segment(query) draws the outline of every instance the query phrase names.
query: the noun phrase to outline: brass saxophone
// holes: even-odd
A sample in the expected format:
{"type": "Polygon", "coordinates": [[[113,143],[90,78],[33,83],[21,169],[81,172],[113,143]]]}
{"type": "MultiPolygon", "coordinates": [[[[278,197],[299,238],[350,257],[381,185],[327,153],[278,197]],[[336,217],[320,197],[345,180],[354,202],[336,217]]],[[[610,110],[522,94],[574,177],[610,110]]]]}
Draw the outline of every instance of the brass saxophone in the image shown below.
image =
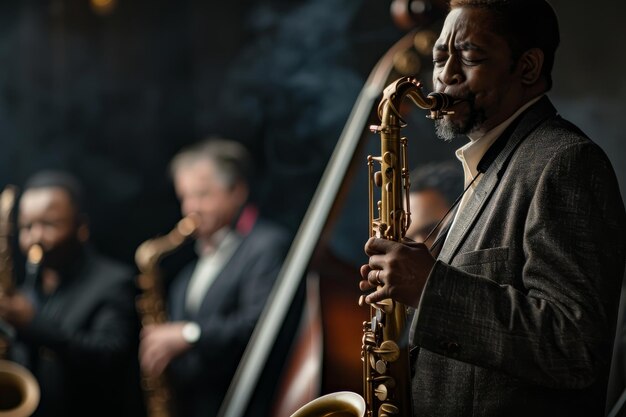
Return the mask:
{"type": "MultiPolygon", "coordinates": [[[[363,366],[363,398],[354,393],[342,392],[325,395],[301,407],[291,417],[329,416],[334,415],[361,417],[381,417],[400,416],[407,417],[412,415],[411,378],[408,348],[405,335],[406,321],[406,308],[403,304],[387,299],[370,307],[370,321],[363,323],[363,341],[361,355],[363,366]]],[[[407,139],[399,134],[406,125],[400,114],[400,106],[407,97],[420,108],[430,110],[429,118],[437,119],[454,112],[446,110],[456,103],[450,96],[440,93],[432,93],[426,96],[422,92],[420,82],[411,77],[402,77],[384,88],[383,97],[378,107],[378,115],[381,121],[381,125],[369,127],[372,131],[381,135],[381,156],[368,156],[369,184],[369,219],[370,235],[399,242],[403,239],[410,224],[409,190],[410,186],[407,158],[407,139]],[[376,204],[379,215],[374,219],[374,186],[380,187],[380,199],[376,204]],[[375,172],[374,167],[375,162],[380,163],[381,169],[375,172]]]]}
{"type": "MultiPolygon", "coordinates": [[[[40,390],[39,385],[31,372],[19,364],[5,359],[9,349],[11,334],[6,337],[0,336],[0,417],[15,417],[30,416],[38,406],[40,397],[40,390]]],[[[11,249],[11,238],[13,231],[13,225],[11,218],[16,199],[17,189],[9,184],[0,195],[0,294],[10,294],[14,291],[13,260],[11,249]]]]}
{"type": "MultiPolygon", "coordinates": [[[[147,325],[164,323],[167,319],[162,280],[160,279],[159,262],[163,257],[179,248],[186,240],[194,234],[197,228],[197,220],[193,217],[188,216],[180,220],[175,227],[166,235],[145,241],[138,247],[135,253],[135,261],[140,273],[137,279],[137,284],[142,293],[137,298],[136,306],[142,326],[147,325]]],[[[141,382],[148,417],[169,417],[173,415],[171,407],[171,392],[164,375],[155,378],[142,375],[141,382]]]]}
{"type": "MultiPolygon", "coordinates": [[[[422,93],[420,82],[411,77],[402,77],[385,88],[378,110],[378,115],[381,121],[380,125],[370,127],[370,131],[381,134],[381,156],[368,156],[369,186],[369,214],[370,236],[397,241],[403,240],[411,221],[409,198],[410,183],[407,156],[407,137],[401,137],[401,130],[406,124],[400,115],[400,106],[407,97],[420,108],[430,110],[429,118],[436,119],[453,112],[445,110],[455,104],[451,97],[441,93],[432,93],[426,96],[422,93]],[[380,199],[374,207],[375,186],[380,187],[380,199]],[[374,163],[380,163],[380,171],[375,172],[374,163]],[[378,217],[374,218],[375,208],[378,212],[378,217]]],[[[403,304],[387,299],[374,306],[370,306],[371,320],[364,323],[362,351],[364,395],[367,408],[367,417],[376,416],[410,416],[412,406],[410,382],[411,378],[408,345],[405,334],[406,324],[406,308],[403,304]]]]}

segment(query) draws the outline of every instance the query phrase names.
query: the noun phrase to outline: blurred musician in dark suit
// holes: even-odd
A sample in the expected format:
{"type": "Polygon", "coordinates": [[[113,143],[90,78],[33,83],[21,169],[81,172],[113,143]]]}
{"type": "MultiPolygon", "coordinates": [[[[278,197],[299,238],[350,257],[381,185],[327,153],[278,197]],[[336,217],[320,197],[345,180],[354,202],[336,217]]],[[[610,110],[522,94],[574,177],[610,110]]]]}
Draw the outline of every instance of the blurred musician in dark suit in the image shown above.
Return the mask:
{"type": "Polygon", "coordinates": [[[157,376],[167,369],[167,376],[173,391],[177,415],[187,417],[211,416],[216,414],[250,336],[274,283],[289,245],[289,234],[281,228],[260,217],[255,206],[249,202],[249,182],[252,171],[252,160],[246,149],[238,142],[220,139],[211,139],[182,150],[171,162],[171,171],[183,216],[193,215],[200,222],[196,234],[195,248],[198,258],[182,269],[169,286],[168,311],[169,323],[143,327],[140,345],[140,360],[143,371],[148,375],[157,376]]]}
{"type": "Polygon", "coordinates": [[[141,415],[137,359],[135,354],[138,341],[138,324],[134,308],[135,289],[132,269],[100,254],[89,244],[89,224],[82,203],[83,198],[81,186],[77,179],[64,172],[45,171],[36,174],[27,181],[19,202],[18,220],[20,248],[25,255],[34,248],[40,248],[42,257],[38,265],[29,265],[21,287],[14,293],[0,298],[0,316],[16,329],[16,340],[11,343],[13,360],[22,363],[33,372],[41,387],[41,402],[34,416],[47,417],[110,416],[114,415],[131,416],[141,415]]]}

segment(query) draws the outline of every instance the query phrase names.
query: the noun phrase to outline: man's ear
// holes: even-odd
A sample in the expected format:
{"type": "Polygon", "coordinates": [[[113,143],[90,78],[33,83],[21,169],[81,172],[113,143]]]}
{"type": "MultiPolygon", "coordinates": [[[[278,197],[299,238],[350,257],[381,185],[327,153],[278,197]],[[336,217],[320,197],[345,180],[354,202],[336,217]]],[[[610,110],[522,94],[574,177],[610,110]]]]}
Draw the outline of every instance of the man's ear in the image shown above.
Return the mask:
{"type": "Polygon", "coordinates": [[[536,83],[541,76],[544,59],[544,55],[542,50],[538,48],[531,48],[523,53],[518,62],[518,69],[523,84],[528,85],[532,85],[536,83]]]}
{"type": "Polygon", "coordinates": [[[79,241],[83,244],[87,243],[89,239],[90,235],[90,231],[88,221],[85,217],[81,216],[79,220],[79,222],[77,230],[77,237],[79,241]]]}
{"type": "Polygon", "coordinates": [[[237,202],[241,205],[245,204],[249,196],[249,191],[250,193],[249,187],[246,183],[242,181],[238,181],[234,187],[233,192],[236,196],[237,202]]]}

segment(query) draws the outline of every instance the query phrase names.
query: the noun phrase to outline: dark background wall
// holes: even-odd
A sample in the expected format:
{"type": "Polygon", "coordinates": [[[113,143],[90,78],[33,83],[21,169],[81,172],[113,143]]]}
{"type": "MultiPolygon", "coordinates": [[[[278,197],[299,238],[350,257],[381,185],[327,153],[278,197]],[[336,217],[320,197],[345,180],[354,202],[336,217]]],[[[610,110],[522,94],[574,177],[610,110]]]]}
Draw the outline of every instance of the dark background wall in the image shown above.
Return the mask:
{"type": "MultiPolygon", "coordinates": [[[[403,33],[391,23],[388,0],[259,0],[220,2],[197,0],[118,0],[109,14],[98,13],[88,0],[25,0],[0,4],[0,186],[9,183],[22,184],[28,175],[41,168],[61,168],[76,173],[86,184],[94,239],[104,252],[131,263],[133,251],[142,240],[170,229],[179,217],[178,207],[166,173],[168,160],[180,147],[215,133],[242,141],[254,152],[260,167],[255,191],[265,213],[295,231],[363,83],[375,62],[403,33]]],[[[555,69],[555,85],[551,96],[565,116],[577,123],[609,153],[620,178],[623,194],[626,183],[625,145],[621,122],[626,111],[625,55],[620,52],[620,42],[626,38],[623,21],[626,4],[617,1],[599,6],[580,0],[552,0],[561,20],[563,38],[555,69]]],[[[448,155],[449,148],[436,141],[421,141],[416,164],[448,155]]]]}

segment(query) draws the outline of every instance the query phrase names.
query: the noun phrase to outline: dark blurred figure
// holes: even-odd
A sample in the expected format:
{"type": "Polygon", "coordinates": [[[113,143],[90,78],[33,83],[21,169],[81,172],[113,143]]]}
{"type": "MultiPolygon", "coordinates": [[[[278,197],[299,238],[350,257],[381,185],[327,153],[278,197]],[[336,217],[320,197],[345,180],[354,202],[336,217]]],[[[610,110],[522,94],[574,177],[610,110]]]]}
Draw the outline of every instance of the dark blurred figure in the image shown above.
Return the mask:
{"type": "Polygon", "coordinates": [[[626,417],[626,278],[622,282],[619,310],[614,345],[607,396],[607,416],[612,417],[626,417]]]}
{"type": "Polygon", "coordinates": [[[23,283],[16,292],[0,299],[0,316],[16,329],[16,340],[12,342],[11,358],[29,368],[37,379],[41,389],[41,401],[34,415],[40,417],[105,416],[121,415],[134,416],[141,415],[141,407],[136,353],[138,324],[134,309],[135,288],[132,269],[99,254],[89,243],[89,225],[82,206],[82,190],[78,180],[66,173],[49,171],[37,173],[26,182],[19,204],[18,214],[19,246],[25,256],[32,247],[40,246],[43,256],[38,265],[31,264],[27,266],[23,283]]]}
{"type": "Polygon", "coordinates": [[[239,143],[220,139],[211,139],[181,151],[172,161],[171,172],[183,215],[199,218],[195,247],[198,258],[184,267],[169,286],[168,301],[168,314],[171,321],[165,324],[146,326],[141,333],[140,358],[142,370],[149,376],[158,376],[167,368],[169,383],[173,390],[177,415],[183,417],[203,417],[216,415],[240,359],[277,276],[290,242],[288,232],[258,217],[258,211],[249,201],[252,160],[246,149],[239,143]]]}
{"type": "Polygon", "coordinates": [[[434,229],[447,212],[456,199],[462,192],[463,173],[458,164],[453,161],[427,164],[412,171],[410,177],[411,186],[409,196],[410,194],[411,224],[406,233],[406,237],[418,242],[423,242],[430,248],[437,235],[438,231],[434,229]]]}

